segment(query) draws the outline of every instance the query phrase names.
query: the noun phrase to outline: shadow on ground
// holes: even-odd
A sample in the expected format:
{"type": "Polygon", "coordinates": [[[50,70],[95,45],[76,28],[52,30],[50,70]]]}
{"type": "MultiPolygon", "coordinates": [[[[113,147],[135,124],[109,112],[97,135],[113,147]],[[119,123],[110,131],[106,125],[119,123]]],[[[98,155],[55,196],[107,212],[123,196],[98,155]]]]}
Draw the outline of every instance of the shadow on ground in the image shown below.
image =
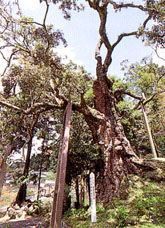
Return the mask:
{"type": "Polygon", "coordinates": [[[23,220],[11,221],[4,223],[2,223],[0,224],[0,228],[25,228],[23,227],[29,228],[34,226],[36,227],[38,223],[42,222],[45,219],[42,217],[38,217],[40,218],[32,218],[23,220]]]}

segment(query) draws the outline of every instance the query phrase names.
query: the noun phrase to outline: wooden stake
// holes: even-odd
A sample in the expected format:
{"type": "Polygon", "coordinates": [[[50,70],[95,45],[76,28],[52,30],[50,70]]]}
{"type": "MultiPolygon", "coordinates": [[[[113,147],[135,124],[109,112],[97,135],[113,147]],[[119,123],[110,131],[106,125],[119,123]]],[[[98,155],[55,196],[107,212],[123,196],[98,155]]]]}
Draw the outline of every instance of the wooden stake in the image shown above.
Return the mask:
{"type": "Polygon", "coordinates": [[[70,123],[72,107],[72,103],[73,102],[69,101],[65,111],[63,127],[61,141],[59,152],[58,162],[56,179],[55,184],[54,195],[52,212],[51,219],[50,228],[60,228],[61,226],[61,221],[63,206],[64,191],[65,183],[66,169],[67,163],[68,147],[69,143],[70,123]]]}

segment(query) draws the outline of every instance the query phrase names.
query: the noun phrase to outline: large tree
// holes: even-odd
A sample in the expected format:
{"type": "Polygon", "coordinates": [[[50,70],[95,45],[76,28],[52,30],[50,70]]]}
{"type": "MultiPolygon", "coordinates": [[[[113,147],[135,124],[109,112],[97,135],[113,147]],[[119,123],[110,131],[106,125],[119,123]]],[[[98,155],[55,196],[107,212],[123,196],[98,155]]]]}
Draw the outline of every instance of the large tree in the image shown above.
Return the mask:
{"type": "MultiPolygon", "coordinates": [[[[95,96],[94,102],[95,108],[91,111],[89,107],[86,105],[84,100],[82,99],[81,109],[90,128],[95,142],[99,144],[104,156],[104,163],[100,169],[100,174],[98,194],[102,201],[107,202],[119,193],[120,185],[124,176],[132,172],[137,174],[140,170],[139,160],[134,152],[126,136],[118,114],[116,108],[115,95],[125,93],[127,92],[122,89],[117,91],[113,91],[113,81],[109,80],[108,75],[108,69],[112,62],[112,55],[116,47],[124,38],[132,36],[137,37],[142,36],[150,19],[154,19],[156,14],[161,14],[161,9],[159,12],[159,5],[163,1],[147,1],[142,5],[138,5],[131,3],[112,1],[92,1],[88,0],[89,6],[98,13],[100,21],[99,30],[100,39],[96,48],[95,54],[96,64],[96,79],[93,84],[93,92],[95,96]],[[112,6],[116,12],[125,8],[130,8],[142,11],[147,15],[140,28],[135,31],[120,34],[114,43],[111,42],[107,34],[106,28],[108,11],[108,6],[112,6]],[[106,51],[105,59],[101,54],[101,49],[103,46],[106,51]]],[[[136,96],[137,99],[141,99],[141,96],[136,96]]],[[[126,93],[130,95],[132,93],[126,93]]]]}
{"type": "MultiPolygon", "coordinates": [[[[73,98],[73,110],[82,113],[92,133],[94,143],[98,145],[103,154],[103,161],[98,164],[98,179],[99,183],[97,187],[99,199],[105,202],[112,200],[114,196],[119,195],[120,186],[124,176],[126,176],[130,173],[138,173],[145,167],[134,152],[126,135],[116,108],[116,99],[123,94],[127,94],[142,101],[141,95],[132,94],[124,89],[113,90],[113,81],[108,78],[108,71],[112,61],[112,55],[115,49],[124,38],[132,36],[137,37],[143,36],[148,33],[147,25],[150,20],[157,18],[157,14],[163,17],[162,4],[163,1],[144,1],[140,4],[126,3],[123,1],[117,1],[103,0],[87,0],[89,5],[99,16],[100,22],[98,31],[100,38],[95,51],[96,67],[96,79],[93,83],[93,92],[94,98],[92,103],[85,96],[88,91],[88,84],[83,83],[77,84],[77,78],[70,80],[72,74],[70,70],[61,65],[60,61],[56,55],[52,55],[53,48],[56,47],[60,40],[64,40],[62,34],[58,31],[52,33],[51,28],[46,26],[46,19],[49,8],[49,1],[45,0],[46,6],[46,10],[42,24],[35,22],[32,20],[23,18],[14,20],[7,15],[8,21],[3,14],[3,26],[1,30],[3,42],[7,45],[2,46],[1,50],[5,47],[12,47],[12,54],[8,60],[9,66],[12,57],[21,53],[22,56],[27,55],[26,59],[30,57],[32,65],[38,65],[42,70],[42,66],[47,68],[47,75],[51,82],[51,89],[45,91],[45,99],[36,101],[31,103],[30,107],[21,107],[8,104],[4,101],[0,101],[0,105],[5,105],[25,114],[35,114],[37,110],[41,112],[53,109],[65,109],[69,99],[73,98]],[[136,31],[121,33],[115,42],[111,43],[106,30],[107,18],[108,10],[110,6],[117,12],[124,9],[129,8],[133,10],[140,10],[146,14],[146,18],[136,31]],[[69,95],[74,89],[67,90],[65,80],[72,84],[72,88],[75,88],[78,92],[77,97],[69,95]],[[13,24],[20,26],[23,30],[18,30],[13,26],[9,26],[8,20],[13,24]],[[102,56],[101,51],[102,47],[106,52],[105,58],[102,56]]],[[[77,6],[75,1],[52,1],[58,4],[59,8],[63,11],[65,17],[69,18],[69,11],[73,6],[76,10],[81,8],[77,6]]],[[[79,73],[85,78],[86,74],[82,69],[79,73]]],[[[74,72],[78,73],[76,67],[74,72]]],[[[162,19],[158,21],[162,23],[162,19]]],[[[155,37],[159,35],[155,34],[155,37]]]]}

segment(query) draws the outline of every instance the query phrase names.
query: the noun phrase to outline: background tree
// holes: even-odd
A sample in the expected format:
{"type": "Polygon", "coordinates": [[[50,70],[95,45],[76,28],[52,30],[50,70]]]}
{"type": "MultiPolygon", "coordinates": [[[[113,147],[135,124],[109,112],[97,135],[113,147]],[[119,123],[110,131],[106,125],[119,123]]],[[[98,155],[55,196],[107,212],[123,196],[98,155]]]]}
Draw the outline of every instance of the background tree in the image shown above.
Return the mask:
{"type": "Polygon", "coordinates": [[[22,120],[18,114],[12,110],[5,108],[1,108],[0,113],[1,120],[0,121],[0,173],[1,179],[0,177],[1,182],[0,187],[0,192],[2,192],[3,184],[4,182],[7,169],[7,163],[10,162],[10,155],[12,154],[21,148],[22,148],[25,143],[25,139],[26,135],[22,127],[22,120]]]}
{"type": "MultiPolygon", "coordinates": [[[[127,81],[128,85],[127,85],[132,91],[136,91],[136,94],[144,93],[148,102],[146,105],[146,109],[150,123],[154,140],[157,150],[160,155],[164,154],[164,126],[165,120],[163,116],[164,108],[164,103],[163,101],[164,97],[164,93],[161,92],[165,90],[164,89],[165,80],[164,75],[165,71],[164,66],[160,67],[156,64],[155,64],[150,60],[145,59],[139,64],[133,64],[129,66],[125,74],[125,80],[127,81]]],[[[139,108],[138,115],[140,114],[139,130],[136,132],[137,142],[141,142],[138,147],[139,150],[143,148],[143,152],[145,153],[145,149],[150,151],[150,145],[148,145],[148,137],[146,133],[146,127],[144,124],[142,113],[140,113],[141,108],[135,102],[134,107],[139,108]]]]}

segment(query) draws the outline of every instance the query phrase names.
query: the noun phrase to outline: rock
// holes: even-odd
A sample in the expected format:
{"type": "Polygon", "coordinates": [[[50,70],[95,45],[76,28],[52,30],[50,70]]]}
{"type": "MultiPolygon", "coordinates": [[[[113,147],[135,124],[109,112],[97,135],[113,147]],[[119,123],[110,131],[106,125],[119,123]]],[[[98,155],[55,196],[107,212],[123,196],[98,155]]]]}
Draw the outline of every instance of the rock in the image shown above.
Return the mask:
{"type": "Polygon", "coordinates": [[[17,219],[21,217],[23,213],[24,212],[20,209],[21,210],[17,210],[16,213],[16,217],[17,219]]]}
{"type": "Polygon", "coordinates": [[[4,223],[10,220],[10,218],[7,213],[4,217],[0,218],[0,224],[4,223]]]}
{"type": "Polygon", "coordinates": [[[26,211],[22,211],[22,213],[21,217],[18,218],[24,220],[27,216],[27,215],[26,211]]]}
{"type": "Polygon", "coordinates": [[[16,212],[13,208],[9,207],[7,210],[7,214],[10,218],[11,219],[15,219],[16,217],[16,212]]]}
{"type": "Polygon", "coordinates": [[[23,210],[21,211],[26,211],[26,213],[29,209],[27,205],[24,205],[21,209],[23,210]]]}

